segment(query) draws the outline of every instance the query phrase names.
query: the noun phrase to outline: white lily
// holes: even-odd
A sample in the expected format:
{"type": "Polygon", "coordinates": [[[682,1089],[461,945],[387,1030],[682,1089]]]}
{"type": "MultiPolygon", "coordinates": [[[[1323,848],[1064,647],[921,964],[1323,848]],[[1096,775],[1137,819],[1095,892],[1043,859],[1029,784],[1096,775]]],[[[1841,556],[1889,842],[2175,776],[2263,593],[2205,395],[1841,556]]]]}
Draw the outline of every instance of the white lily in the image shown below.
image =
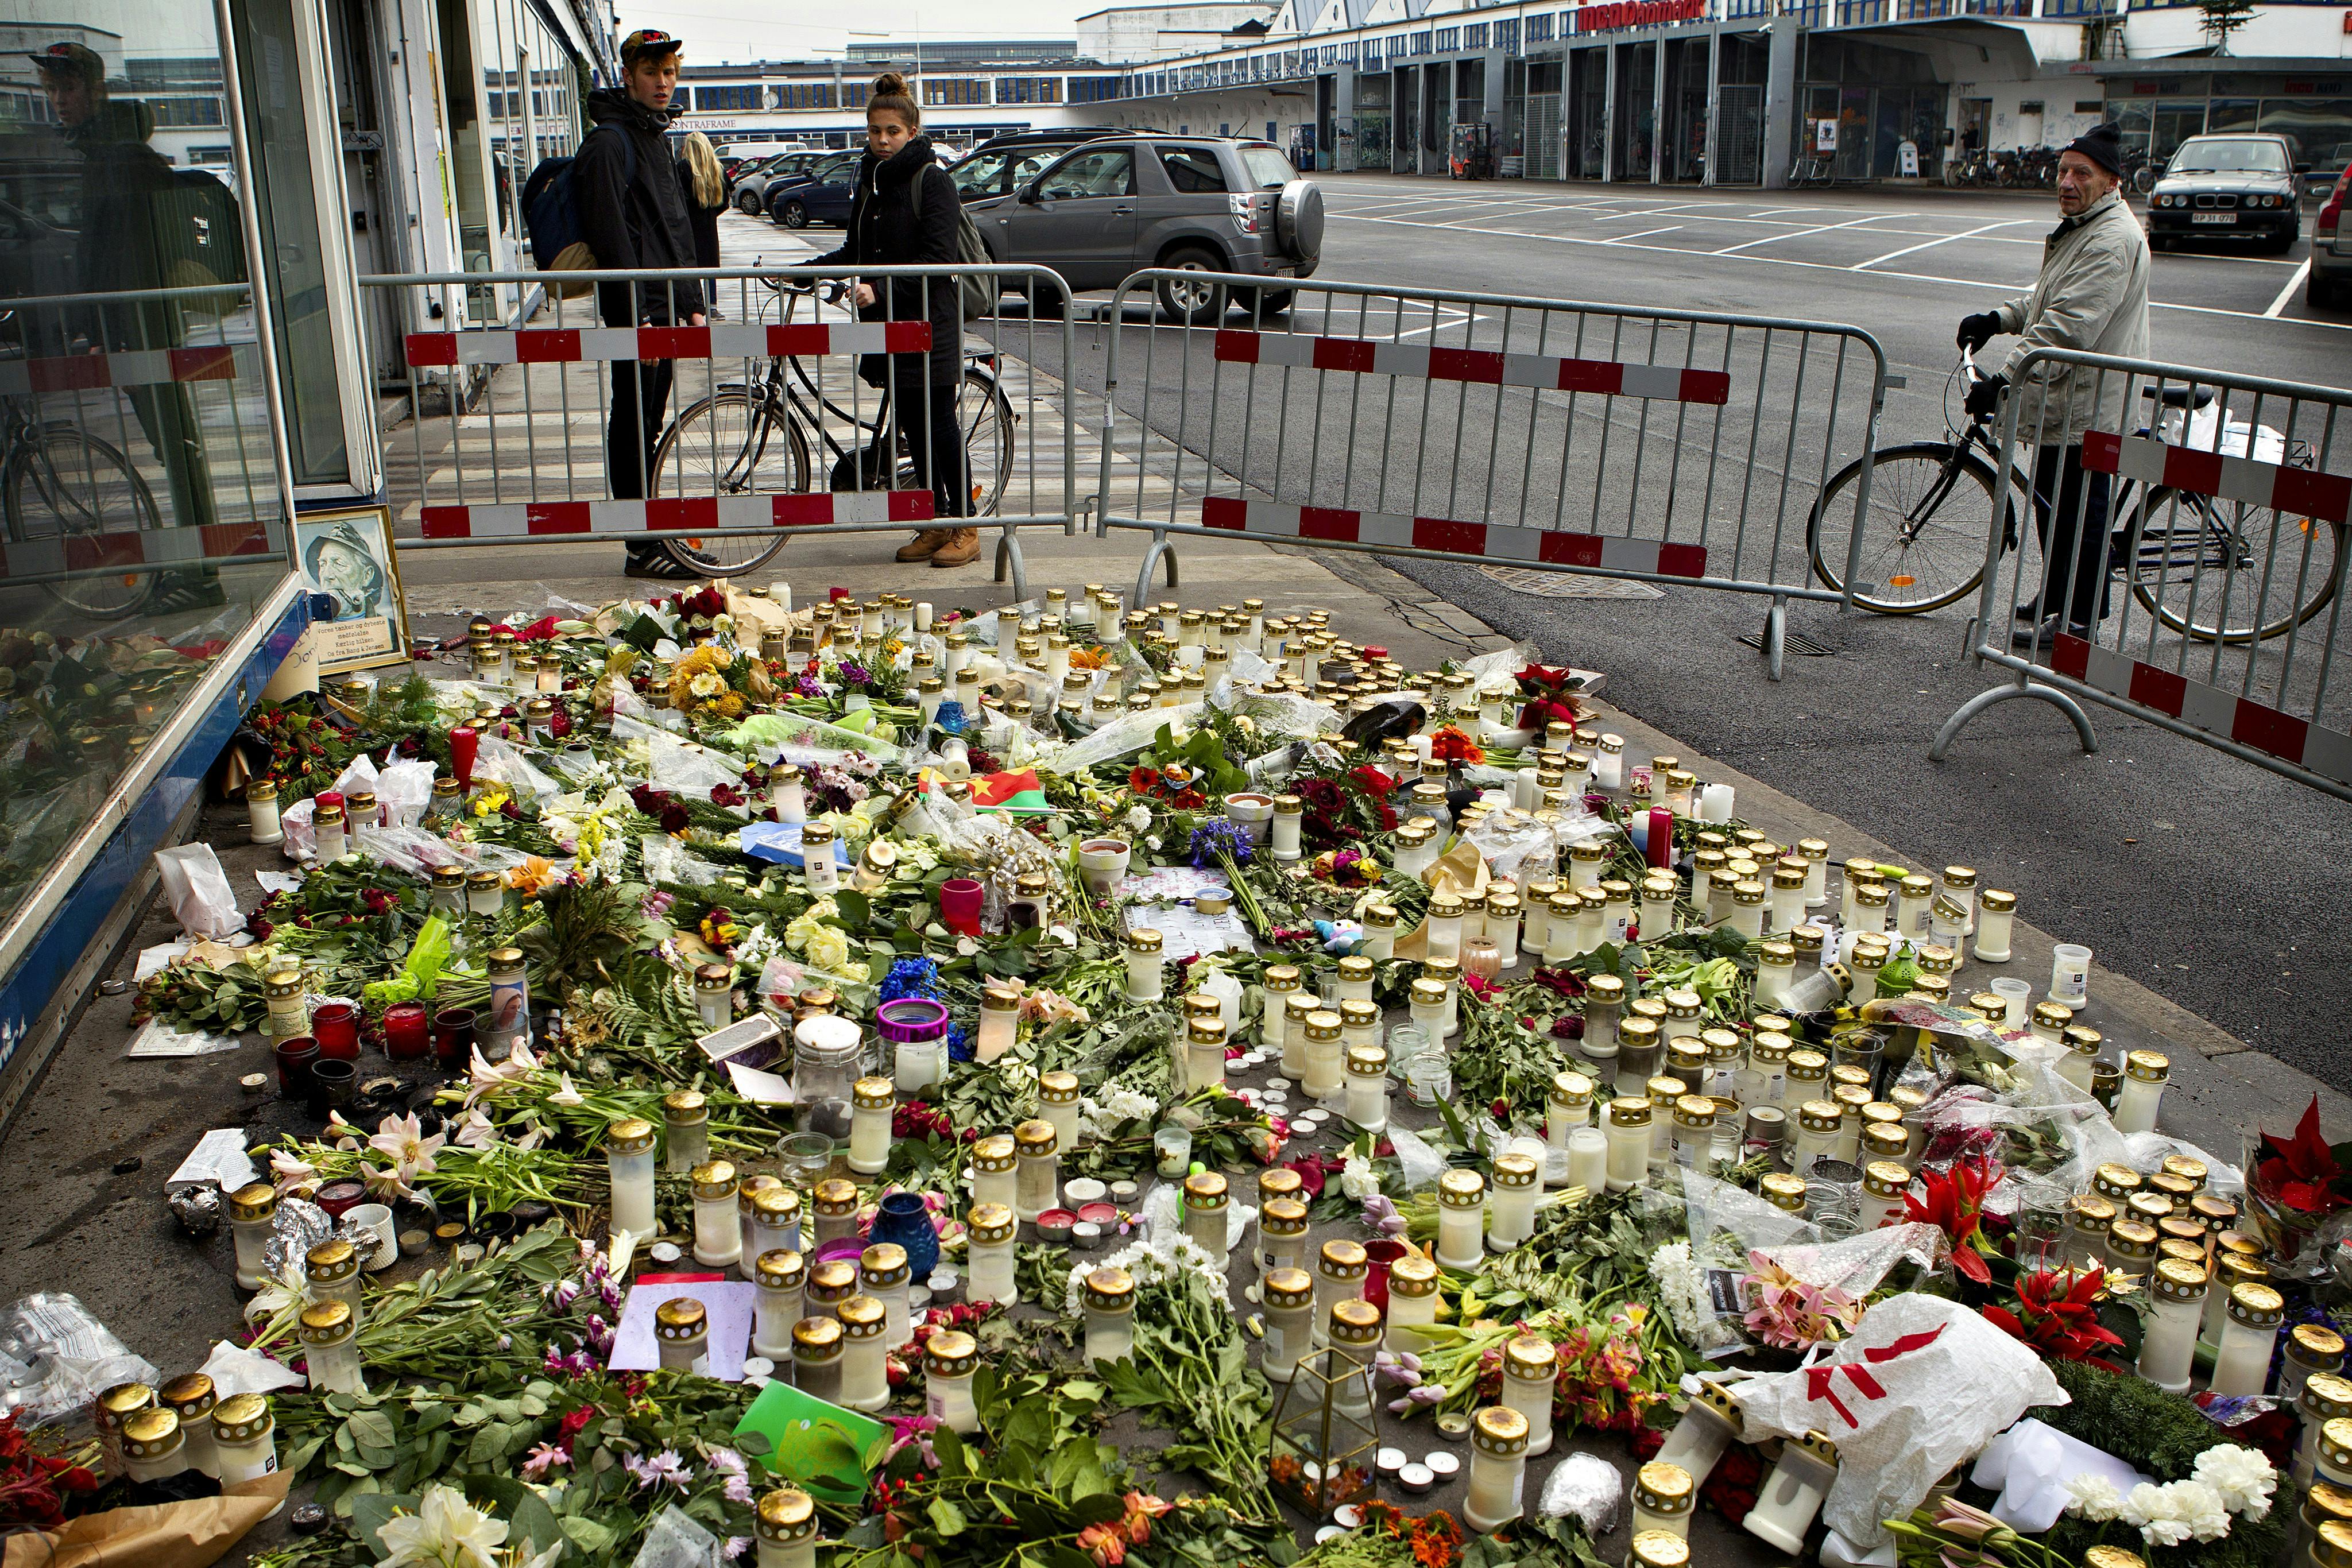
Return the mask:
{"type": "Polygon", "coordinates": [[[578,1092],[566,1072],[560,1072],[560,1089],[549,1096],[550,1103],[569,1106],[580,1106],[585,1103],[584,1096],[578,1092]]]}
{"type": "Polygon", "coordinates": [[[501,1568],[496,1550],[505,1542],[509,1527],[472,1506],[456,1489],[436,1484],[425,1490],[416,1514],[396,1513],[380,1527],[377,1538],[387,1552],[379,1568],[501,1568]]]}
{"type": "Polygon", "coordinates": [[[433,1156],[446,1142],[442,1134],[424,1135],[419,1116],[413,1112],[404,1117],[385,1116],[377,1133],[367,1140],[368,1145],[392,1157],[399,1166],[404,1181],[418,1174],[431,1174],[436,1168],[433,1156]]]}

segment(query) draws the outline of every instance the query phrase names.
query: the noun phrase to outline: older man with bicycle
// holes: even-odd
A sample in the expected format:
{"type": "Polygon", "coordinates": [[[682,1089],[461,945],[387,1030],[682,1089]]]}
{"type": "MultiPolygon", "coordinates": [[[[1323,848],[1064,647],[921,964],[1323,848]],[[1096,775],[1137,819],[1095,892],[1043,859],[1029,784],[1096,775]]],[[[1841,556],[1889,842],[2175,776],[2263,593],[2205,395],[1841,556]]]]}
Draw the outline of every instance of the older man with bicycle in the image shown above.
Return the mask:
{"type": "Polygon", "coordinates": [[[2117,127],[2108,122],[2075,138],[2060,155],[2056,186],[2063,220],[2047,237],[2041,272],[2031,293],[1962,319],[1957,342],[1973,351],[2002,333],[2017,334],[2021,340],[1999,371],[1972,383],[1966,397],[1969,414],[1990,419],[2006,393],[2021,396],[2019,441],[2033,443],[2033,510],[2044,553],[2044,585],[2032,602],[2018,607],[2017,646],[2051,643],[2061,630],[2087,638],[2108,612],[2109,476],[2083,468],[2081,437],[2091,429],[2123,431],[2131,378],[2045,362],[2024,386],[2014,385],[2020,364],[2032,349],[2047,347],[2141,359],[2147,354],[2149,250],[2138,222],[2118,193],[2124,157],[2117,127]]]}

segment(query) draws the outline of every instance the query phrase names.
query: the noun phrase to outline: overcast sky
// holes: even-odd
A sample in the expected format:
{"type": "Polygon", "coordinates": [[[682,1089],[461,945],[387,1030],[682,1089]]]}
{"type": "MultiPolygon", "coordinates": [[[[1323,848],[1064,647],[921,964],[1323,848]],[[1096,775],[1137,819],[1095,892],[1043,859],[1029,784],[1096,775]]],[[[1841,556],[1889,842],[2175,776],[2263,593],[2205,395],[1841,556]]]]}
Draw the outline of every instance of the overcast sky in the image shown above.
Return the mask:
{"type": "Polygon", "coordinates": [[[836,7],[782,7],[765,0],[614,0],[620,33],[648,25],[662,26],[686,40],[688,63],[706,64],[818,56],[850,45],[883,42],[865,34],[884,33],[910,46],[917,40],[992,38],[1071,38],[1077,12],[1096,6],[1075,0],[977,0],[960,5],[942,0],[917,5],[902,0],[877,0],[856,10],[856,30],[819,19],[836,7]]]}

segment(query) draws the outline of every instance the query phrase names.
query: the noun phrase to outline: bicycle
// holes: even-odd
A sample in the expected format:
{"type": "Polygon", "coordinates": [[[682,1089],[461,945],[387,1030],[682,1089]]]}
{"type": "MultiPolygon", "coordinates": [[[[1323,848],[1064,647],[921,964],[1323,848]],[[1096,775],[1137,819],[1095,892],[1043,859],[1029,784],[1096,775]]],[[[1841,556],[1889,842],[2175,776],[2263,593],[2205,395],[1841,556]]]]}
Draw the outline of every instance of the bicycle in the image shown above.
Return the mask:
{"type": "Polygon", "coordinates": [[[118,572],[77,569],[72,541],[162,528],[163,519],[149,486],[124,452],[70,421],[37,422],[19,399],[9,398],[0,417],[0,519],[10,540],[64,539],[68,575],[41,584],[46,591],[68,609],[96,619],[117,620],[138,613],[154,595],[158,577],[152,570],[118,572]]]}
{"type": "MultiPolygon", "coordinates": [[[[893,396],[887,386],[879,392],[874,418],[869,423],[831,399],[803,356],[774,356],[755,381],[727,383],[680,411],[656,444],[653,464],[657,496],[729,496],[805,494],[814,487],[814,445],[821,443],[832,459],[827,476],[834,488],[920,490],[908,438],[893,417],[893,396]],[[873,457],[885,432],[891,432],[894,461],[887,486],[873,457]],[[828,418],[863,434],[847,445],[835,437],[828,418]]],[[[969,504],[962,523],[994,513],[1012,474],[1017,421],[994,369],[993,355],[967,349],[957,413],[964,434],[969,504]]],[[[690,571],[715,577],[742,575],[771,560],[791,535],[780,530],[774,537],[676,538],[664,541],[670,557],[690,571]]],[[[820,288],[764,278],[783,302],[782,322],[789,326],[801,298],[816,299],[820,288]]],[[[839,303],[846,287],[825,286],[826,303],[839,303]]]]}
{"type": "MultiPolygon", "coordinates": [[[[2108,571],[2122,570],[2135,600],[2169,629],[2200,642],[2241,644],[2278,636],[2312,619],[2332,601],[2344,546],[2344,525],[2310,517],[2279,517],[2272,509],[2124,479],[2114,486],[2108,571]],[[2269,617],[2273,586],[2288,573],[2309,597],[2269,617]],[[2262,541],[2301,538],[2291,561],[2262,541]]],[[[1864,533],[1854,603],[1880,614],[1918,614],[1950,605],[1975,591],[1983,580],[1990,530],[2000,528],[2005,551],[2021,544],[2020,520],[2034,494],[2030,472],[2012,463],[2004,484],[2000,475],[2000,443],[1986,414],[1955,422],[1948,410],[1951,387],[1979,380],[1972,351],[1965,350],[1947,387],[1946,439],[1888,445],[1871,454],[1871,522],[1864,533]]],[[[2159,404],[2156,424],[2136,434],[2195,450],[2309,467],[2313,454],[2273,428],[2228,419],[2207,387],[2147,387],[2140,396],[2159,404]]],[[[1808,519],[1808,547],[1815,576],[1840,592],[1855,521],[1850,497],[1864,462],[1858,458],[1830,478],[1808,519]]]]}
{"type": "Polygon", "coordinates": [[[1815,184],[1828,185],[1832,183],[1830,159],[1819,156],[1800,156],[1793,162],[1789,176],[1789,184],[1793,187],[1815,184]]]}

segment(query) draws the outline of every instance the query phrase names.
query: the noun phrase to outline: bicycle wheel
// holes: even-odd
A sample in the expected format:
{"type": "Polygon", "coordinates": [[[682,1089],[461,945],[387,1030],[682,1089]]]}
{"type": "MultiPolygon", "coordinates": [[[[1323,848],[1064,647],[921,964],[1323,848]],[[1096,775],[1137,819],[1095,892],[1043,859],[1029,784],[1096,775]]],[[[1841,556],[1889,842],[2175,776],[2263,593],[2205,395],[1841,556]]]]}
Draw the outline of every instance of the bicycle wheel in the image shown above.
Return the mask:
{"type": "Polygon", "coordinates": [[[160,529],[163,519],[145,481],[120,449],[77,428],[52,426],[30,434],[8,466],[3,504],[9,538],[26,541],[63,538],[68,569],[95,567],[112,556],[121,556],[130,570],[81,575],[44,583],[45,591],[68,608],[94,618],[119,619],[138,612],[154,594],[158,577],[137,553],[100,544],[101,538],[160,529]]]}
{"type": "Polygon", "coordinates": [[[967,515],[975,517],[994,515],[1000,508],[1014,462],[1016,418],[995,376],[981,368],[968,366],[958,401],[959,423],[964,434],[969,504],[967,515]]]}
{"type": "Polygon", "coordinates": [[[2343,547],[2343,525],[2306,516],[2283,516],[2268,508],[2159,490],[2132,508],[2134,552],[2126,569],[2134,597],[2167,627],[2198,641],[2240,644],[2279,636],[2318,613],[2332,600],[2343,547]]]}
{"type": "MultiPolygon", "coordinates": [[[[1973,452],[1962,453],[1955,468],[1949,442],[1916,442],[1881,449],[1874,455],[1868,517],[1864,519],[1854,603],[1877,613],[1921,613],[1950,604],[1974,590],[1982,579],[1988,537],[1995,523],[1996,476],[1992,465],[1973,452]]],[[[1857,459],[1839,471],[1826,486],[1808,521],[1808,546],[1815,575],[1829,588],[1842,591],[1850,546],[1857,528],[1855,500],[1863,460],[1857,459]]],[[[2008,522],[2014,526],[2016,501],[2013,492],[2007,498],[2008,522]]]]}
{"type": "MultiPolygon", "coordinates": [[[[811,489],[812,464],[804,433],[770,400],[735,388],[719,392],[689,405],[666,431],[654,456],[657,495],[667,497],[716,495],[721,497],[798,494],[811,489]]],[[[752,570],[772,559],[789,537],[780,530],[771,537],[671,538],[664,541],[671,555],[688,570],[712,577],[735,576],[752,570]]]]}

